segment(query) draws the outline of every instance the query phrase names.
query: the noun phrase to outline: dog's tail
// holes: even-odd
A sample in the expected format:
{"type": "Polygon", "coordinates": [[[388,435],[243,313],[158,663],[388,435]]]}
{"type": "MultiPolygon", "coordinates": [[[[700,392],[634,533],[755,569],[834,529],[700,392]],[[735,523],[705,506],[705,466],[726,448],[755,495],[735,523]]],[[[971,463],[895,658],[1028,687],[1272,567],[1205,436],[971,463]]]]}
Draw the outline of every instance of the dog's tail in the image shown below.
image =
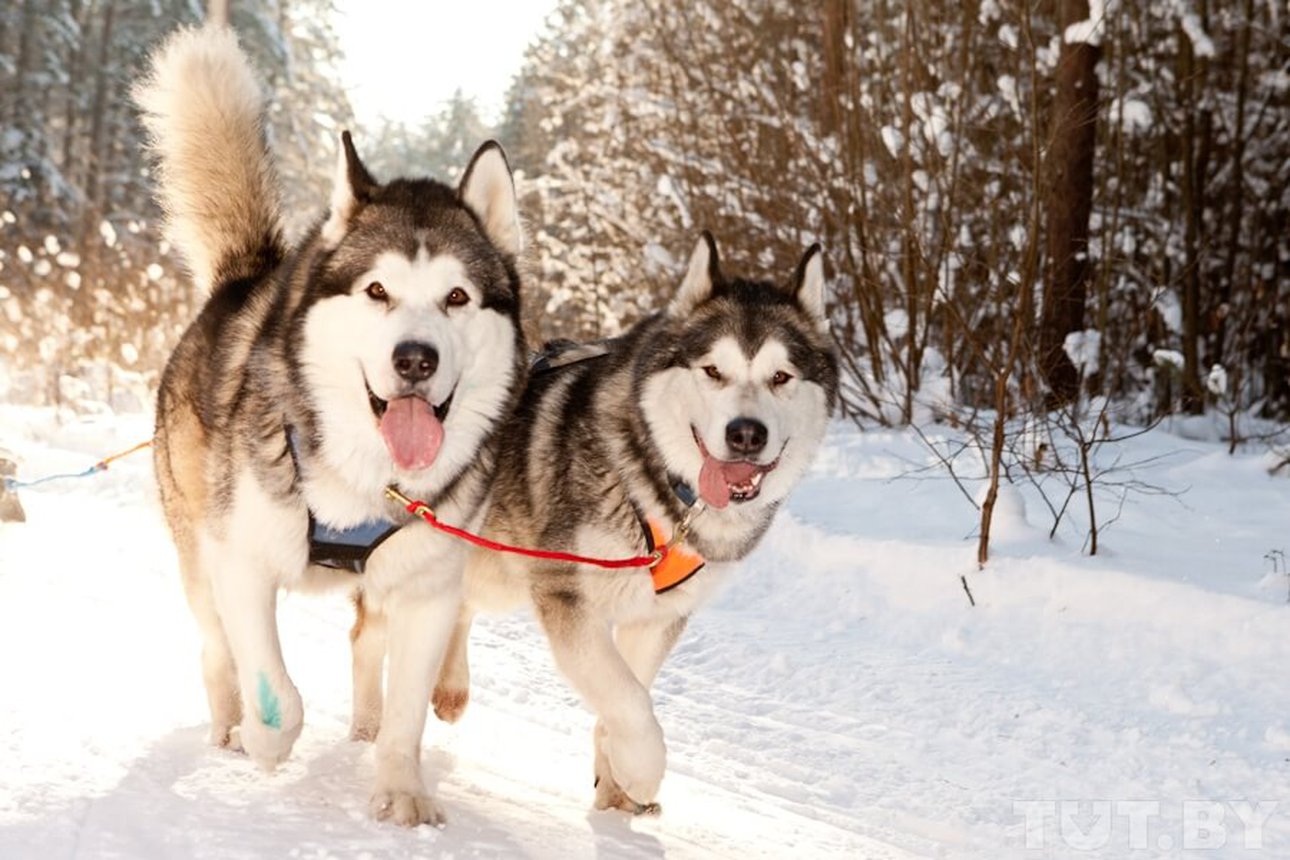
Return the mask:
{"type": "Polygon", "coordinates": [[[150,74],[135,87],[134,95],[159,160],[158,198],[166,214],[166,236],[182,253],[198,286],[209,292],[226,282],[260,276],[281,261],[284,251],[277,176],[267,148],[264,130],[264,97],[247,58],[228,27],[210,26],[177,31],[153,54],[150,74]]]}

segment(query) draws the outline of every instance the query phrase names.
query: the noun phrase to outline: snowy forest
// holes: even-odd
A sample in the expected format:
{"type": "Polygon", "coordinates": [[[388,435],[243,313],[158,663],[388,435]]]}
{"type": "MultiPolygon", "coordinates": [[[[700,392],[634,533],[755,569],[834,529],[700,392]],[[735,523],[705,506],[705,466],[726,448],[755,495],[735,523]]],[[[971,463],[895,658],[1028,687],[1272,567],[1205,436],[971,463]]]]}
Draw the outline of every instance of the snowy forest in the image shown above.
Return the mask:
{"type": "MultiPolygon", "coordinates": [[[[497,49],[496,18],[529,3],[317,0],[0,0],[0,608],[0,858],[527,857],[545,859],[882,858],[1290,857],[1290,690],[1272,671],[1290,662],[1290,4],[1268,0],[543,0],[552,11],[524,48],[497,49]],[[446,827],[393,828],[370,792],[382,760],[354,723],[354,601],[283,591],[271,606],[308,716],[289,758],[268,775],[211,720],[201,628],[190,618],[158,477],[176,471],[153,412],[165,360],[204,300],[162,235],[151,157],[131,92],[156,45],[223,6],[261,77],[290,231],[301,235],[329,206],[342,129],[378,179],[425,174],[454,184],[482,140],[501,140],[514,171],[525,237],[520,268],[526,343],[611,337],[668,305],[703,229],[715,233],[724,273],[784,280],[814,241],[824,246],[825,304],[842,374],[836,414],[784,400],[814,459],[779,448],[792,493],[761,498],[768,523],[719,581],[653,679],[641,677],[666,735],[666,775],[656,803],[602,811],[591,804],[610,724],[579,702],[531,612],[480,618],[470,632],[469,711],[459,723],[429,719],[418,764],[447,813],[446,827]],[[419,47],[449,37],[470,56],[511,59],[488,90],[456,71],[402,119],[364,112],[403,67],[363,69],[363,27],[382,59],[393,27],[419,47]],[[426,33],[427,24],[462,10],[474,16],[471,30],[426,33]]],[[[613,441],[600,394],[578,382],[561,409],[518,411],[526,439],[613,441]]],[[[292,520],[256,500],[244,519],[264,544],[305,534],[303,489],[292,520]]],[[[295,493],[310,482],[296,430],[263,424],[295,493]]],[[[614,481],[644,472],[617,443],[569,452],[614,481]]],[[[210,569],[251,569],[215,526],[196,525],[210,569]]],[[[468,381],[425,415],[473,433],[468,381]]],[[[199,503],[225,512],[250,484],[233,477],[199,503]]],[[[542,468],[532,491],[547,494],[546,447],[499,434],[542,468]]],[[[284,714],[259,671],[260,730],[284,714]]],[[[715,461],[692,420],[700,491],[715,461]]],[[[588,510],[576,533],[613,547],[588,510]]],[[[392,410],[367,384],[376,429],[392,410]]],[[[673,404],[635,386],[641,412],[673,404]]],[[[546,538],[522,552],[588,550],[546,538]]],[[[686,513],[669,540],[688,557],[688,522],[686,513]]],[[[571,608],[582,592],[551,592],[571,608]]]]}
{"type": "MultiPolygon", "coordinates": [[[[81,400],[104,401],[120,408],[145,408],[166,357],[199,306],[179,263],[160,239],[157,209],[148,176],[149,158],[130,91],[154,46],[179,24],[200,22],[205,12],[200,0],[21,0],[0,7],[0,308],[1,397],[15,402],[75,404],[81,400]]],[[[271,101],[271,138],[287,184],[287,212],[316,212],[326,202],[337,131],[351,115],[335,76],[337,47],[329,0],[234,3],[233,24],[261,70],[271,101]]]]}
{"type": "MultiPolygon", "coordinates": [[[[893,425],[990,409],[1050,408],[1093,396],[1123,422],[1147,423],[1166,413],[1212,411],[1280,419],[1290,413],[1290,16],[1278,3],[1249,0],[970,2],[561,0],[531,45],[496,125],[463,95],[417,127],[389,124],[355,131],[377,175],[424,173],[451,180],[481,138],[500,138],[518,171],[528,233],[527,322],[531,339],[610,336],[661,304],[700,228],[713,229],[731,265],[750,271],[784,271],[812,240],[825,245],[833,329],[846,371],[844,413],[864,423],[893,425]]],[[[94,399],[125,404],[144,401],[176,336],[196,312],[192,290],[158,234],[141,131],[128,91],[151,47],[176,25],[201,19],[198,0],[20,0],[0,9],[0,391],[11,401],[39,404],[94,399]]],[[[272,101],[272,142],[302,225],[324,209],[337,129],[354,124],[337,72],[339,49],[330,0],[250,0],[232,3],[233,24],[257,61],[272,101]]]]}

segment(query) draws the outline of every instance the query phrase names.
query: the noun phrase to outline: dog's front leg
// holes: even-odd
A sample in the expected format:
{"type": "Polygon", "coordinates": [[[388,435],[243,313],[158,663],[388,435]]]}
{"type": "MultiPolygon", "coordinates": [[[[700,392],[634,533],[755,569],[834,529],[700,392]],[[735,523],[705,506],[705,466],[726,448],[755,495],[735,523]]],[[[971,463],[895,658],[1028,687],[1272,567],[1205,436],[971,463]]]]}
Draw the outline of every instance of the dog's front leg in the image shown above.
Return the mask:
{"type": "MultiPolygon", "coordinates": [[[[648,689],[685,628],[688,618],[683,616],[646,620],[619,625],[615,630],[614,637],[618,650],[639,682],[648,689]]],[[[614,779],[606,749],[608,730],[603,720],[598,720],[594,730],[596,809],[616,808],[634,814],[659,812],[657,804],[643,806],[632,799],[614,779]]]]}
{"type": "Polygon", "coordinates": [[[459,587],[430,596],[393,594],[384,603],[388,621],[389,663],[385,707],[376,741],[377,773],[372,805],[373,817],[406,826],[428,823],[438,825],[445,821],[442,810],[426,791],[421,771],[420,752],[431,690],[459,609],[459,587]]]}
{"type": "MultiPolygon", "coordinates": [[[[579,594],[553,585],[551,590],[535,595],[537,614],[547,634],[557,666],[598,717],[599,725],[597,749],[603,752],[609,775],[636,806],[647,806],[655,800],[665,769],[666,755],[663,733],[654,715],[649,693],[615,646],[608,623],[603,618],[588,610],[579,594]]],[[[552,584],[568,580],[568,573],[541,577],[552,584]]]]}
{"type": "Polygon", "coordinates": [[[386,619],[383,612],[368,605],[361,591],[354,597],[355,621],[351,631],[353,690],[352,717],[350,735],[351,740],[374,741],[380,727],[383,702],[383,674],[387,648],[386,619]]]}
{"type": "Polygon", "coordinates": [[[302,729],[303,709],[301,698],[285,667],[280,646],[276,621],[276,600],[279,583],[271,565],[251,552],[239,551],[232,546],[209,547],[205,560],[209,564],[216,604],[235,660],[243,712],[238,738],[246,753],[264,769],[272,770],[288,756],[302,729]]]}

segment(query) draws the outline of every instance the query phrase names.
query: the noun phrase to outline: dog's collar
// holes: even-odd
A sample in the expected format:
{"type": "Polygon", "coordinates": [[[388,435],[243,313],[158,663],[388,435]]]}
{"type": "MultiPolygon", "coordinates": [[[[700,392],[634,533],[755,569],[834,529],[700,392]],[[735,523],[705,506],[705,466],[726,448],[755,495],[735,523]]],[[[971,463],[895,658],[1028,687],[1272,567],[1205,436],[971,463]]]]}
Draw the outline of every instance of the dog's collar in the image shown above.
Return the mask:
{"type": "Polygon", "coordinates": [[[698,495],[694,489],[686,482],[682,479],[676,478],[671,481],[671,487],[674,495],[688,511],[693,509],[698,500],[698,495]]]}
{"type": "MultiPolygon", "coordinates": [[[[402,526],[387,518],[369,520],[344,529],[335,529],[319,521],[312,509],[307,507],[308,525],[309,563],[359,574],[364,573],[367,561],[379,545],[399,531],[402,526]]],[[[288,448],[297,476],[301,475],[298,434],[294,427],[288,425],[285,430],[288,448]]]]}

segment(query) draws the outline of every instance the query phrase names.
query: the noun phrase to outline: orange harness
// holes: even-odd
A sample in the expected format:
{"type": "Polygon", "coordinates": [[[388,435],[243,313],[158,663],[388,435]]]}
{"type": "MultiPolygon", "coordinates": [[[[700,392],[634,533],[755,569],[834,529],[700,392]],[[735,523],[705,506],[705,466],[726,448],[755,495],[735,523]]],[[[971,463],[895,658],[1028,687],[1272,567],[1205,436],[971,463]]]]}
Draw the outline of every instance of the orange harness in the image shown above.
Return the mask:
{"type": "Polygon", "coordinates": [[[655,593],[661,594],[684,582],[697,573],[705,564],[703,557],[693,551],[682,542],[669,546],[667,537],[657,522],[650,519],[648,525],[647,544],[650,552],[660,551],[662,556],[650,567],[655,593]]]}

